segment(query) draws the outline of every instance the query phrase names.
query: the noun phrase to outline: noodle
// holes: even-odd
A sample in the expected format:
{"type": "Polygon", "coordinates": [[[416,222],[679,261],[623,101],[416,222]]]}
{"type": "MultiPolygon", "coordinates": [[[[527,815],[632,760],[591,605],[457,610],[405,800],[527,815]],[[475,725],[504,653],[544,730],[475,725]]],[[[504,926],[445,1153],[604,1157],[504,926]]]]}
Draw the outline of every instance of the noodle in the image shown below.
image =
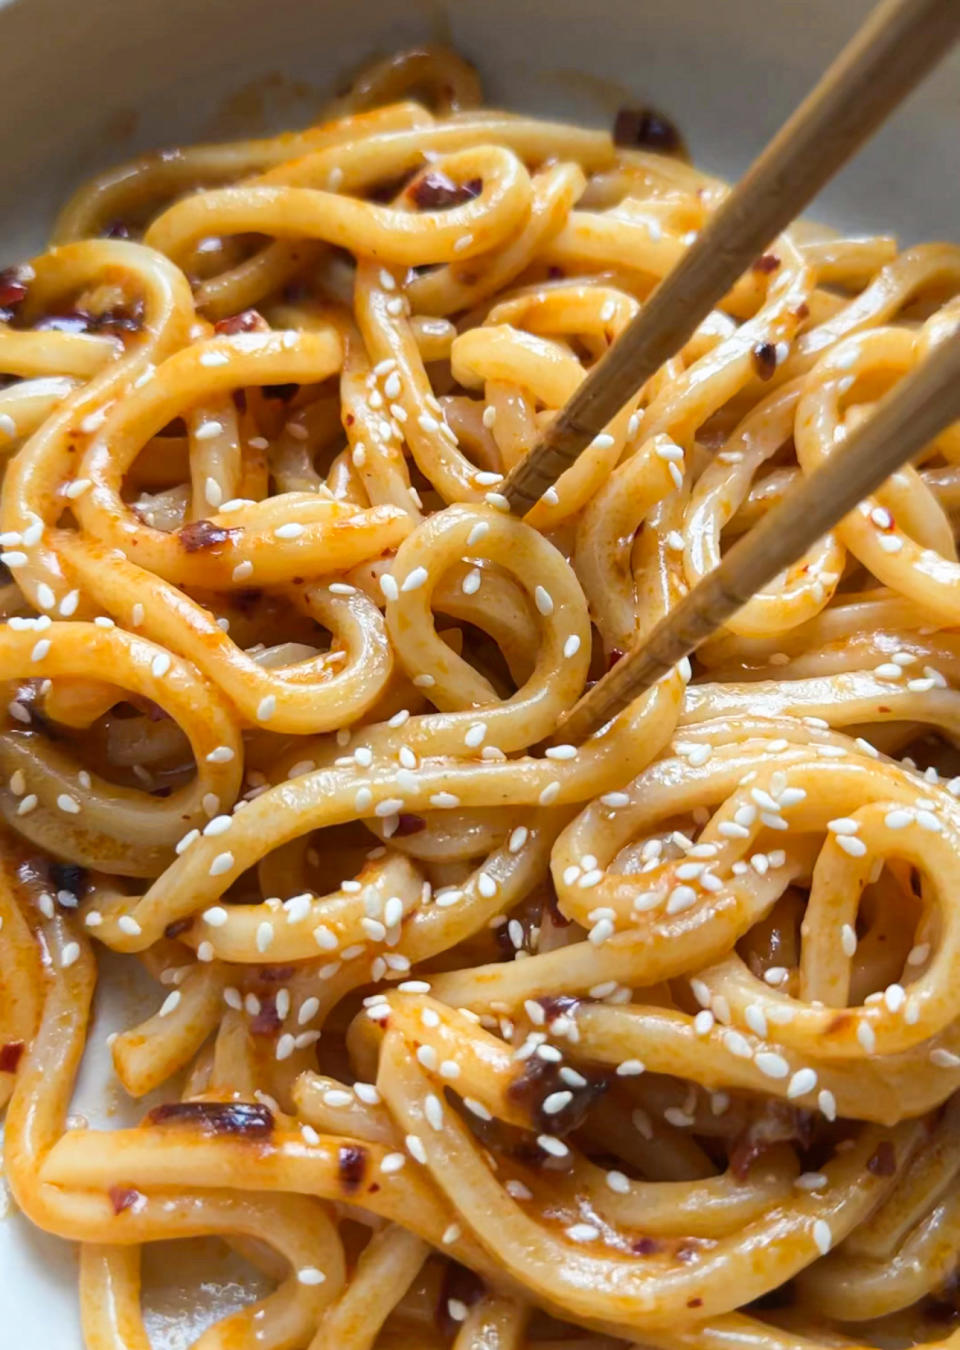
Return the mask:
{"type": "Polygon", "coordinates": [[[617,1350],[825,1350],[836,1345],[960,1347],[960,1115],[960,647],[960,430],[950,428],[739,612],[716,637],[581,747],[554,743],[562,715],[804,474],[814,470],[954,325],[960,302],[960,248],[792,228],[521,521],[507,514],[498,487],[700,230],[727,189],[683,161],[600,133],[481,109],[476,73],[454,53],[428,47],[374,65],[306,132],[145,157],[94,179],[64,208],[49,252],[0,276],[2,664],[7,712],[0,738],[0,1105],[6,1104],[6,1170],[17,1205],[38,1227],[80,1246],[80,1307],[86,1350],[151,1350],[140,1294],[143,1245],[203,1235],[225,1239],[272,1287],[205,1330],[196,1350],[617,1350]],[[113,1066],[126,1094],[159,1102],[131,1129],[68,1128],[67,1111],[88,1038],[100,945],[159,987],[153,1013],[110,1037],[113,1066]]]}

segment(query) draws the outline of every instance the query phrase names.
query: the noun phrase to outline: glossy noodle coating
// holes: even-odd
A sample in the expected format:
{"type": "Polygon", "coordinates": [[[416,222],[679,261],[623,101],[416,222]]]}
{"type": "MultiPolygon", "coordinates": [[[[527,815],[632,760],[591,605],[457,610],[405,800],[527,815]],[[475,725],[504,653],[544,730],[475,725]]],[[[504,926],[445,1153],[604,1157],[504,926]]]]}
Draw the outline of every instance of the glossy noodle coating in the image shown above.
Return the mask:
{"type": "Polygon", "coordinates": [[[555,743],[559,719],[802,475],[813,471],[957,322],[960,248],[843,235],[800,222],[780,239],[522,521],[508,515],[498,487],[703,226],[727,188],[686,163],[677,131],[653,109],[624,109],[610,134],[484,109],[475,71],[453,52],[425,47],[368,67],[307,131],[147,156],[92,180],[65,206],[49,251],[0,275],[1,665],[6,685],[0,752],[0,1103],[7,1103],[5,1169],[17,1206],[40,1228],[80,1245],[80,1299],[86,1350],[151,1350],[140,1297],[143,1244],[216,1235],[256,1268],[263,1296],[239,1305],[191,1342],[200,1350],[616,1350],[822,1350],[839,1345],[960,1347],[955,1275],[960,1259],[960,693],[960,435],[954,426],[733,618],[727,628],[581,747],[555,743]],[[78,1129],[68,1116],[100,966],[154,988],[153,1013],[110,1036],[114,1071],[130,1098],[150,1097],[138,1126],[78,1129]]]}

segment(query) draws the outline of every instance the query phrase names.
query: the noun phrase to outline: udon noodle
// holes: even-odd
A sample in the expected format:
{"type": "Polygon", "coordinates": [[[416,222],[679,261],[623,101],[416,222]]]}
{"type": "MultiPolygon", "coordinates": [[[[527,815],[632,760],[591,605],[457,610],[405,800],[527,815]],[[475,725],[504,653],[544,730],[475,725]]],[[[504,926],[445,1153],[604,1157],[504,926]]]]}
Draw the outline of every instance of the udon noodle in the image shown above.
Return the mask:
{"type": "Polygon", "coordinates": [[[769,247],[705,323],[521,521],[507,514],[498,486],[695,236],[727,189],[679,155],[670,125],[651,112],[625,115],[610,134],[483,109],[475,73],[454,54],[430,48],[373,66],[305,132],[149,155],[87,183],[62,211],[50,250],[0,278],[3,668],[0,1097],[7,1098],[6,1172],[17,1206],[40,1228],[80,1245],[80,1297],[87,1350],[150,1350],[139,1297],[143,1244],[214,1234],[258,1268],[269,1292],[207,1328],[197,1350],[521,1350],[730,1350],[929,1344],[954,1347],[960,1221],[960,781],[950,770],[958,737],[960,430],[950,428],[703,648],[581,747],[555,743],[560,717],[802,475],[819,464],[958,320],[960,249],[796,226],[769,247]],[[136,1128],[77,1128],[67,1117],[103,947],[155,988],[155,1013],[112,1036],[113,1067],[128,1095],[163,1095],[136,1128]]]}

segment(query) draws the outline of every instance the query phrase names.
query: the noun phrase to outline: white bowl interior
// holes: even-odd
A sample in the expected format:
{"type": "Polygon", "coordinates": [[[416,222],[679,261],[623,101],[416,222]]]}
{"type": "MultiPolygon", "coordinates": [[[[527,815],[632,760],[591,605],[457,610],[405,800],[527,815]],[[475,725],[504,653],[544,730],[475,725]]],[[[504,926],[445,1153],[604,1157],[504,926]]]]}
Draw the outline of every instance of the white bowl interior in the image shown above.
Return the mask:
{"type": "MultiPolygon", "coordinates": [[[[63,0],[0,0],[0,45],[10,56],[3,78],[7,134],[0,152],[0,217],[4,225],[4,262],[41,246],[57,206],[84,175],[139,150],[194,140],[240,135],[309,121],[339,76],[367,57],[426,39],[450,40],[480,67],[491,102],[603,124],[621,104],[646,99],[678,121],[698,162],[730,178],[742,171],[870,7],[867,0],[722,0],[548,0],[422,0],[406,5],[372,0],[86,0],[73,8],[64,39],[63,0]]],[[[960,56],[954,55],[909,101],[876,139],[826,192],[819,213],[833,222],[864,229],[893,231],[909,240],[949,235],[954,216],[960,152],[957,124],[960,56]]]]}

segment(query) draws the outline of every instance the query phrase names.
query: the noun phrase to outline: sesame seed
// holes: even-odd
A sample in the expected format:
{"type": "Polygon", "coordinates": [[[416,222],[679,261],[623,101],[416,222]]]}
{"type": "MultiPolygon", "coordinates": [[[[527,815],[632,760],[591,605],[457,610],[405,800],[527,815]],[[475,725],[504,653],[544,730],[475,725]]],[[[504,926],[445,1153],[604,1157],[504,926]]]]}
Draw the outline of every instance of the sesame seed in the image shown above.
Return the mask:
{"type": "Polygon", "coordinates": [[[807,1172],[801,1174],[794,1179],[794,1186],[798,1189],[812,1192],[825,1188],[828,1183],[828,1178],[824,1173],[816,1172],[807,1172]]]}
{"type": "Polygon", "coordinates": [[[749,1043],[744,1036],[734,1030],[727,1030],[723,1036],[723,1043],[726,1049],[736,1057],[746,1059],[751,1057],[752,1051],[749,1043]]]}
{"type": "Polygon", "coordinates": [[[256,715],[258,721],[268,721],[273,717],[276,711],[276,705],[277,701],[275,696],[271,694],[263,697],[258,704],[256,715]]]}
{"type": "Polygon", "coordinates": [[[399,597],[399,588],[395,579],[390,573],[384,573],[380,578],[380,587],[383,594],[388,601],[396,601],[399,597]]]}
{"type": "Polygon", "coordinates": [[[209,875],[212,877],[222,875],[229,871],[234,867],[235,863],[234,855],[228,851],[216,855],[209,868],[209,875]]]}
{"type": "Polygon", "coordinates": [[[558,780],[554,780],[545,787],[539,795],[538,801],[540,805],[548,805],[555,801],[559,794],[561,785],[558,780]]]}
{"type": "Polygon", "coordinates": [[[766,1038],[768,1034],[767,1020],[760,1006],[756,1004],[750,1004],[745,1009],[745,1020],[749,1029],[762,1038],[766,1038]]]}
{"type": "Polygon", "coordinates": [[[821,1254],[826,1255],[831,1249],[833,1238],[829,1225],[824,1219],[817,1219],[813,1226],[812,1234],[814,1243],[821,1254]]]}
{"type": "Polygon", "coordinates": [[[782,1055],[772,1052],[761,1052],[755,1056],[755,1062],[761,1073],[770,1078],[778,1079],[786,1077],[789,1073],[789,1065],[782,1055]]]}
{"type": "Polygon", "coordinates": [[[876,1047],[876,1035],[871,1025],[865,1021],[861,1021],[857,1030],[857,1040],[866,1052],[870,1054],[874,1052],[876,1047]]]}
{"type": "Polygon", "coordinates": [[[616,1075],[620,1077],[626,1077],[639,1076],[645,1072],[645,1065],[638,1059],[629,1059],[622,1062],[617,1066],[616,1075]]]}
{"type": "Polygon", "coordinates": [[[887,813],[885,817],[885,824],[889,829],[896,830],[905,828],[913,822],[914,818],[913,812],[903,809],[896,809],[887,813]]]}
{"type": "Polygon", "coordinates": [[[853,927],[848,922],[842,926],[841,933],[841,945],[843,954],[849,958],[854,956],[856,952],[858,944],[856,933],[853,927]]]}
{"type": "Polygon", "coordinates": [[[471,725],[468,729],[464,737],[465,744],[470,748],[478,748],[483,742],[487,733],[487,723],[479,722],[471,725]]]}
{"type": "Polygon", "coordinates": [[[884,990],[884,1001],[889,1011],[895,1014],[900,1011],[906,1000],[906,996],[905,991],[901,985],[897,983],[892,983],[884,990]]]}
{"type": "Polygon", "coordinates": [[[298,1282],[305,1285],[312,1286],[318,1285],[324,1282],[326,1278],[325,1274],[316,1267],[303,1267],[298,1270],[297,1275],[298,1282]]]}
{"type": "Polygon", "coordinates": [[[61,968],[66,969],[73,965],[80,957],[80,947],[77,942],[71,941],[64,945],[61,955],[61,968]]]}
{"type": "Polygon", "coordinates": [[[942,1047],[936,1047],[929,1052],[929,1059],[932,1064],[938,1067],[947,1068],[955,1068],[960,1066],[960,1056],[942,1047]]]}
{"type": "Polygon", "coordinates": [[[557,1114],[566,1108],[573,1101],[573,1093],[568,1090],[561,1090],[547,1095],[542,1104],[542,1110],[545,1115],[557,1114]]]}
{"type": "Polygon", "coordinates": [[[421,1164],[425,1164],[427,1160],[426,1152],[423,1144],[420,1138],[413,1134],[408,1134],[405,1138],[405,1144],[410,1155],[416,1161],[421,1164]]]}
{"type": "Polygon", "coordinates": [[[807,1094],[813,1091],[817,1084],[817,1074],[812,1068],[802,1068],[793,1074],[788,1085],[787,1094],[788,1098],[793,1099],[807,1094]]]}
{"type": "Polygon", "coordinates": [[[681,913],[693,906],[697,899],[697,893],[692,887],[685,885],[680,885],[673,888],[670,894],[667,904],[667,914],[674,914],[681,913]]]}
{"type": "Polygon", "coordinates": [[[137,936],[141,934],[142,930],[140,925],[132,915],[121,915],[117,921],[117,925],[120,930],[126,934],[132,936],[137,936]]]}
{"type": "Polygon", "coordinates": [[[664,1110],[664,1117],[667,1122],[677,1128],[688,1128],[694,1124],[695,1117],[679,1108],[675,1107],[669,1107],[664,1110]]]}
{"type": "Polygon", "coordinates": [[[818,1095],[818,1106],[820,1111],[828,1120],[832,1121],[836,1119],[837,1112],[836,1101],[833,1093],[826,1089],[822,1089],[818,1095]]]}
{"type": "Polygon", "coordinates": [[[400,1152],[393,1152],[384,1156],[380,1164],[380,1171],[388,1175],[399,1171],[406,1165],[406,1156],[400,1152]]]}
{"type": "Polygon", "coordinates": [[[867,847],[864,841],[853,835],[838,835],[836,838],[837,845],[846,853],[852,857],[861,857],[866,855],[867,851],[867,847]]]}
{"type": "Polygon", "coordinates": [[[426,568],[422,566],[416,567],[408,574],[400,588],[404,592],[410,592],[420,588],[427,581],[429,574],[426,568]]]}
{"type": "Polygon", "coordinates": [[[539,613],[544,616],[550,616],[554,611],[554,602],[552,596],[541,584],[535,588],[534,597],[536,607],[539,613]]]}

